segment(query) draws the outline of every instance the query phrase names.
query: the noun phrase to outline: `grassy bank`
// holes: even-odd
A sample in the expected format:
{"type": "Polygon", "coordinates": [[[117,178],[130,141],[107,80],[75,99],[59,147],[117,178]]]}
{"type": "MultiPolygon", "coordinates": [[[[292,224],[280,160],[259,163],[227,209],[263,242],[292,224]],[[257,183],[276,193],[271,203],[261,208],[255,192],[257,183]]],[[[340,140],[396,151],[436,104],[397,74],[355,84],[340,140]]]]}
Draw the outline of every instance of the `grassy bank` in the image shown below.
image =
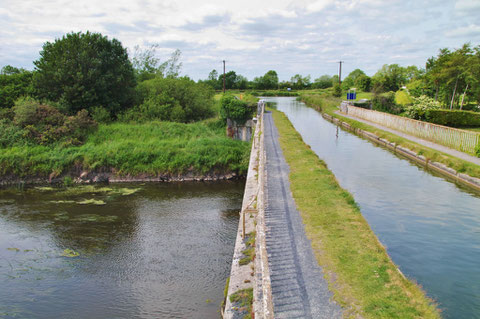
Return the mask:
{"type": "Polygon", "coordinates": [[[4,148],[0,149],[0,175],[14,175],[19,177],[60,175],[76,167],[94,171],[114,170],[118,175],[126,175],[149,174],[153,175],[170,174],[180,174],[189,172],[202,173],[210,172],[221,173],[236,172],[242,174],[248,169],[249,143],[234,141],[226,137],[224,123],[218,120],[208,120],[201,122],[187,124],[167,122],[151,122],[143,124],[133,124],[117,123],[100,125],[98,131],[90,135],[84,145],[64,147],[60,144],[46,146],[32,145],[4,148]]]}
{"type": "Polygon", "coordinates": [[[280,135],[280,144],[290,168],[290,179],[292,192],[305,224],[307,235],[312,242],[316,257],[324,272],[335,298],[347,311],[347,317],[384,318],[440,318],[439,312],[418,286],[403,277],[397,269],[361,214],[352,196],[339,186],[334,176],[317,156],[304,142],[283,113],[274,110],[273,116],[280,135]]]}
{"type": "Polygon", "coordinates": [[[335,113],[337,111],[342,99],[333,97],[327,94],[321,95],[303,95],[301,98],[307,105],[337,118],[338,118],[356,128],[361,129],[373,133],[381,138],[385,139],[398,145],[409,149],[420,155],[422,155],[431,161],[439,162],[461,173],[467,174],[473,177],[480,178],[480,168],[479,166],[455,157],[429,148],[406,139],[389,132],[387,132],[367,124],[347,118],[335,113]]]}

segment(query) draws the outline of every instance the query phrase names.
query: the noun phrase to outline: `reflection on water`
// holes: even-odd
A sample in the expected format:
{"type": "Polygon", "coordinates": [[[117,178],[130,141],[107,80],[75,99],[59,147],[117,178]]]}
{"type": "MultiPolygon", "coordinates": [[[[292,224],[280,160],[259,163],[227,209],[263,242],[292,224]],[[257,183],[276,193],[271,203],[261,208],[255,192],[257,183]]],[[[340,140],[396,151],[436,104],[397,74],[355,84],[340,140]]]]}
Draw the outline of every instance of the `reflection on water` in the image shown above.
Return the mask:
{"type": "Polygon", "coordinates": [[[218,307],[223,297],[223,289],[229,272],[243,190],[243,183],[219,182],[215,183],[155,184],[114,186],[67,194],[51,189],[33,189],[22,192],[3,190],[0,194],[0,317],[71,318],[157,318],[218,317],[218,307]],[[65,249],[79,254],[79,257],[66,257],[65,249]]]}
{"type": "Polygon", "coordinates": [[[341,186],[351,192],[368,222],[388,251],[393,260],[407,276],[421,284],[430,296],[437,300],[444,312],[444,316],[450,318],[480,318],[480,197],[438,176],[433,175],[407,160],[397,157],[392,153],[341,129],[338,133],[335,125],[323,119],[319,113],[292,98],[267,98],[268,101],[276,102],[279,110],[285,112],[296,129],[336,176],[341,186]]]}

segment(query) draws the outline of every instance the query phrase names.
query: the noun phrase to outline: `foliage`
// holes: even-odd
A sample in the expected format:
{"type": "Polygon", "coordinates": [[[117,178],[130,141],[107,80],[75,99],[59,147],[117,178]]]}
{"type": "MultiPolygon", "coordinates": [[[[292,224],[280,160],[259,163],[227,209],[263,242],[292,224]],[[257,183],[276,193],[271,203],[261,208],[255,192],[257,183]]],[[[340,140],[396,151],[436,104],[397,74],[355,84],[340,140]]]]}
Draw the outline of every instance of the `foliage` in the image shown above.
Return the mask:
{"type": "Polygon", "coordinates": [[[309,75],[305,77],[299,74],[295,74],[290,80],[292,89],[304,89],[310,87],[311,83],[311,79],[309,75]]]}
{"type": "Polygon", "coordinates": [[[480,105],[480,46],[472,47],[468,43],[456,50],[452,51],[446,48],[441,49],[437,57],[431,57],[427,63],[427,72],[423,78],[424,86],[426,87],[425,94],[438,100],[443,102],[443,104],[451,109],[455,106],[462,108],[464,103],[468,103],[470,101],[474,101],[480,105]]]}
{"type": "Polygon", "coordinates": [[[421,80],[414,80],[412,81],[411,81],[407,84],[408,94],[414,97],[418,97],[422,95],[425,89],[424,82],[421,80]]]}
{"type": "Polygon", "coordinates": [[[371,88],[371,78],[366,75],[360,75],[355,79],[354,84],[356,88],[364,92],[370,92],[371,88]]]}
{"type": "Polygon", "coordinates": [[[277,89],[279,81],[277,72],[273,70],[268,70],[270,71],[266,72],[264,76],[254,78],[252,85],[254,89],[260,90],[264,90],[277,89]]]}
{"type": "Polygon", "coordinates": [[[220,115],[223,120],[229,119],[239,124],[244,124],[247,120],[252,118],[255,113],[256,109],[256,104],[241,100],[230,94],[226,94],[222,97],[221,102],[220,115]]]}
{"type": "Polygon", "coordinates": [[[413,105],[407,106],[405,110],[406,112],[406,116],[413,119],[422,120],[426,120],[425,114],[427,110],[435,110],[440,109],[440,103],[429,97],[424,95],[414,99],[413,105]]]}
{"type": "Polygon", "coordinates": [[[32,77],[33,73],[23,69],[19,69],[8,65],[3,67],[0,73],[0,108],[8,108],[12,107],[17,99],[23,96],[29,95],[33,93],[32,82],[32,77]]]}
{"type": "Polygon", "coordinates": [[[395,103],[402,106],[406,106],[412,104],[413,102],[413,100],[408,93],[404,90],[400,90],[395,93],[395,103]]]}
{"type": "Polygon", "coordinates": [[[142,50],[138,45],[134,47],[134,51],[132,59],[132,63],[137,81],[140,82],[158,77],[164,77],[175,78],[179,76],[182,65],[180,61],[181,55],[181,51],[178,49],[173,52],[168,60],[160,64],[160,59],[156,57],[156,51],[159,47],[159,44],[154,44],[149,47],[142,50]]]}
{"type": "MultiPolygon", "coordinates": [[[[61,113],[55,108],[46,104],[42,104],[37,101],[30,98],[22,98],[15,103],[14,110],[14,117],[13,122],[4,122],[4,125],[11,126],[5,129],[17,137],[22,132],[23,141],[29,141],[38,144],[45,145],[60,141],[67,145],[80,145],[92,131],[96,129],[97,123],[90,118],[86,110],[79,111],[76,116],[66,116],[61,113]]],[[[3,138],[3,147],[19,144],[17,142],[3,138]]]]}
{"type": "Polygon", "coordinates": [[[426,121],[437,124],[442,125],[453,127],[461,128],[472,127],[480,127],[480,113],[476,112],[459,110],[446,110],[430,109],[425,112],[425,117],[426,121]]]}
{"type": "Polygon", "coordinates": [[[389,65],[385,64],[372,78],[372,82],[373,90],[378,93],[382,92],[397,91],[402,85],[406,83],[407,79],[405,69],[397,64],[393,64],[389,65]]]}
{"type": "Polygon", "coordinates": [[[333,86],[332,77],[329,75],[323,75],[318,78],[314,80],[313,87],[313,88],[320,89],[325,89],[333,86]]]}
{"type": "Polygon", "coordinates": [[[104,107],[99,106],[93,108],[90,113],[91,113],[91,117],[98,123],[108,123],[112,121],[112,118],[110,114],[104,107]]]}
{"type": "Polygon", "coordinates": [[[205,84],[197,83],[187,77],[177,78],[165,78],[158,77],[140,83],[137,88],[137,105],[119,117],[124,121],[133,121],[142,122],[152,120],[157,120],[179,122],[189,122],[196,121],[213,116],[214,94],[213,89],[205,84]]]}
{"type": "Polygon", "coordinates": [[[395,93],[393,92],[387,92],[389,93],[381,94],[375,94],[372,100],[372,109],[378,111],[385,112],[393,114],[398,114],[402,112],[403,110],[401,106],[396,104],[395,101],[395,93]]]}
{"type": "Polygon", "coordinates": [[[341,97],[342,93],[342,90],[340,84],[336,83],[333,86],[333,96],[337,97],[341,97]]]}
{"type": "MultiPolygon", "coordinates": [[[[366,75],[363,71],[359,69],[356,69],[350,73],[342,82],[342,89],[344,90],[348,90],[356,85],[356,83],[357,79],[361,77],[365,77],[366,75]]],[[[365,90],[361,89],[364,91],[368,91],[369,90],[365,90]]]]}
{"type": "Polygon", "coordinates": [[[62,103],[69,114],[74,114],[83,109],[91,110],[92,108],[100,105],[106,108],[112,115],[131,106],[135,81],[134,72],[126,51],[118,40],[114,39],[110,40],[98,33],[79,33],[68,33],[53,43],[46,41],[40,54],[40,59],[34,62],[36,69],[33,79],[36,93],[39,98],[62,103]]]}
{"type": "Polygon", "coordinates": [[[121,123],[101,124],[96,132],[92,133],[83,145],[74,147],[57,144],[47,145],[27,145],[23,147],[10,147],[2,148],[0,152],[0,175],[13,174],[17,176],[47,176],[53,172],[61,173],[66,172],[76,167],[81,167],[86,170],[109,171],[115,172],[120,175],[129,175],[148,174],[152,175],[175,174],[194,172],[202,174],[209,172],[216,173],[235,173],[244,174],[248,167],[250,144],[244,142],[232,140],[225,136],[225,127],[222,120],[208,121],[186,124],[166,122],[153,122],[142,124],[127,124],[121,123]]]}

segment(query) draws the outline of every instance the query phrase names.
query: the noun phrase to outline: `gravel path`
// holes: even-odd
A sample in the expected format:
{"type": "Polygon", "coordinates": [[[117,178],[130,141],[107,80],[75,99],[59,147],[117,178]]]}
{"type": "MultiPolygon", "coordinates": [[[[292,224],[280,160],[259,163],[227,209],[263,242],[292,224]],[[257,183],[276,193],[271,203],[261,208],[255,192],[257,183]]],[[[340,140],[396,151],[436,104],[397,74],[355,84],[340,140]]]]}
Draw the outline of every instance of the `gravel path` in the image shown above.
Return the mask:
{"type": "Polygon", "coordinates": [[[265,212],[267,252],[270,270],[272,293],[274,308],[275,318],[341,318],[342,310],[340,306],[331,300],[332,294],[328,289],[327,283],[323,276],[320,266],[316,262],[310,242],[306,237],[303,223],[292,196],[288,177],[289,169],[282,152],[278,140],[278,133],[272,118],[271,113],[267,112],[264,117],[265,123],[266,173],[266,208],[265,212]]]}
{"type": "Polygon", "coordinates": [[[404,133],[400,131],[389,128],[382,125],[349,115],[337,111],[336,114],[364,123],[373,126],[380,129],[394,134],[399,136],[430,148],[453,156],[472,163],[480,166],[480,158],[475,157],[465,153],[447,147],[404,133]]]}

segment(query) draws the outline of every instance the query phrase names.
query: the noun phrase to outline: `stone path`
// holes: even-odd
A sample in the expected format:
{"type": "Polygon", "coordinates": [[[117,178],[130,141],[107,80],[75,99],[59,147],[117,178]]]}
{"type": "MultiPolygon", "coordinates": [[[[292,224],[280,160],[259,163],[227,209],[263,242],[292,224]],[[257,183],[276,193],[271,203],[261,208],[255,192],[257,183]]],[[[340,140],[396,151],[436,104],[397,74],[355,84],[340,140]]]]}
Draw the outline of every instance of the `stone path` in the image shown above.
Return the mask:
{"type": "Polygon", "coordinates": [[[265,212],[266,234],[266,242],[271,281],[272,294],[275,318],[341,318],[342,310],[340,306],[331,300],[332,294],[328,289],[328,285],[322,274],[321,268],[316,262],[310,242],[306,237],[303,223],[291,194],[288,176],[289,170],[278,141],[278,133],[270,112],[264,114],[265,125],[264,134],[266,157],[266,205],[265,212]]]}
{"type": "Polygon", "coordinates": [[[337,110],[336,114],[364,123],[373,126],[380,129],[394,134],[399,136],[430,148],[453,156],[472,163],[480,166],[480,158],[475,157],[465,153],[426,140],[410,135],[394,129],[389,128],[379,124],[356,117],[342,113],[337,110]]]}

